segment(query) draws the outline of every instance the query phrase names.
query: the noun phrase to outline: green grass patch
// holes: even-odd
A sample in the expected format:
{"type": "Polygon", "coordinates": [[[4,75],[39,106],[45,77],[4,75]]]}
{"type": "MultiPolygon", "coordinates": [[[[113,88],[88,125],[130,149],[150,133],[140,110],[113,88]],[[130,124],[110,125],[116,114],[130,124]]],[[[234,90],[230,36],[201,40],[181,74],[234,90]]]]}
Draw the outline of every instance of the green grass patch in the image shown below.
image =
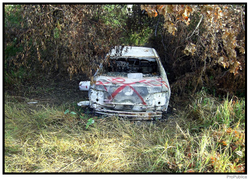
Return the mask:
{"type": "Polygon", "coordinates": [[[226,99],[222,102],[201,92],[195,96],[192,104],[182,111],[179,111],[175,114],[166,122],[146,123],[136,124],[126,120],[119,119],[115,117],[109,118],[93,117],[84,110],[74,106],[65,106],[31,105],[14,101],[9,95],[6,99],[5,106],[5,161],[4,172],[77,172],[148,172],[184,173],[201,172],[245,172],[245,100],[234,100],[226,99]],[[94,123],[89,124],[91,119],[94,123]]]}

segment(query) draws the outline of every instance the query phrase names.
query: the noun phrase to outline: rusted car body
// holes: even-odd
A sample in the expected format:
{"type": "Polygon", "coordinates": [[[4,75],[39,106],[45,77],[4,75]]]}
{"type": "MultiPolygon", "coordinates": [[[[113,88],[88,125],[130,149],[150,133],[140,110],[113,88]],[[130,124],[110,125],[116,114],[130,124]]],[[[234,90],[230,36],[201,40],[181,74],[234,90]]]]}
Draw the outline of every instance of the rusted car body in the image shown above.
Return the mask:
{"type": "Polygon", "coordinates": [[[94,76],[94,80],[91,86],[89,81],[83,81],[79,83],[80,90],[88,90],[89,101],[83,101],[78,103],[79,106],[89,105],[97,113],[105,115],[114,115],[140,120],[149,120],[160,119],[162,116],[162,112],[167,111],[171,92],[167,76],[157,53],[154,48],[127,46],[123,47],[117,46],[108,53],[104,61],[100,66],[94,76]]]}

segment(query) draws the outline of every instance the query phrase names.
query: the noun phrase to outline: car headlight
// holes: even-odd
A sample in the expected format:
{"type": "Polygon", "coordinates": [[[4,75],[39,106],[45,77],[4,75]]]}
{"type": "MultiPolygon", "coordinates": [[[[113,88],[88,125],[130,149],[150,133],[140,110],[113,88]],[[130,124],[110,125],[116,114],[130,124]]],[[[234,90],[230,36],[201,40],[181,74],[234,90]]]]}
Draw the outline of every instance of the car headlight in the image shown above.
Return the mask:
{"type": "Polygon", "coordinates": [[[101,91],[96,91],[92,89],[91,89],[90,94],[89,98],[90,96],[90,101],[94,103],[102,104],[104,100],[104,93],[101,91]]]}
{"type": "Polygon", "coordinates": [[[155,94],[150,94],[146,99],[146,103],[150,106],[164,106],[166,102],[166,94],[164,93],[153,93],[155,94]]]}

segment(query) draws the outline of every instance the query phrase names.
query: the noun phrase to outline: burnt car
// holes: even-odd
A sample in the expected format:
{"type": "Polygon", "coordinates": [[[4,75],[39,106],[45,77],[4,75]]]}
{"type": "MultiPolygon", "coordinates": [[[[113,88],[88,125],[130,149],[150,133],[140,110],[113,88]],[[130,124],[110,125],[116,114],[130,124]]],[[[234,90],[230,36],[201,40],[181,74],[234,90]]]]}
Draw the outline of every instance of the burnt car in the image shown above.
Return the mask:
{"type": "Polygon", "coordinates": [[[96,113],[110,116],[114,115],[140,120],[150,120],[159,119],[162,117],[162,113],[167,111],[171,93],[169,84],[166,73],[163,67],[159,57],[155,49],[147,47],[116,46],[107,54],[103,63],[101,63],[99,68],[94,75],[92,82],[88,81],[80,81],[79,86],[80,90],[88,91],[89,101],[82,101],[77,104],[80,106],[88,106],[93,109],[96,113]]]}

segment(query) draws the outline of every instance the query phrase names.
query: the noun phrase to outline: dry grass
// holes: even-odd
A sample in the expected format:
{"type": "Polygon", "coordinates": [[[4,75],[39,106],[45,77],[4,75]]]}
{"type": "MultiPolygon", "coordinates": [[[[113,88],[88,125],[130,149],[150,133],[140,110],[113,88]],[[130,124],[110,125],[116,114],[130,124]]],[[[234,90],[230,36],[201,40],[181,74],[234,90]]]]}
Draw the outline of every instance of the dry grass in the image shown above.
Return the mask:
{"type": "Polygon", "coordinates": [[[154,124],[143,123],[139,125],[126,120],[120,120],[116,118],[100,118],[94,117],[95,123],[90,125],[87,130],[86,127],[87,120],[91,117],[73,106],[71,109],[79,114],[64,113],[67,108],[63,106],[55,107],[50,107],[47,105],[29,105],[25,103],[16,102],[12,97],[6,95],[5,110],[5,159],[4,170],[6,173],[11,172],[133,172],[137,173],[150,172],[164,172],[168,173],[175,172],[245,172],[245,100],[239,100],[235,101],[226,99],[221,103],[216,99],[199,93],[194,99],[192,105],[174,115],[171,116],[167,122],[158,122],[154,124]]]}

